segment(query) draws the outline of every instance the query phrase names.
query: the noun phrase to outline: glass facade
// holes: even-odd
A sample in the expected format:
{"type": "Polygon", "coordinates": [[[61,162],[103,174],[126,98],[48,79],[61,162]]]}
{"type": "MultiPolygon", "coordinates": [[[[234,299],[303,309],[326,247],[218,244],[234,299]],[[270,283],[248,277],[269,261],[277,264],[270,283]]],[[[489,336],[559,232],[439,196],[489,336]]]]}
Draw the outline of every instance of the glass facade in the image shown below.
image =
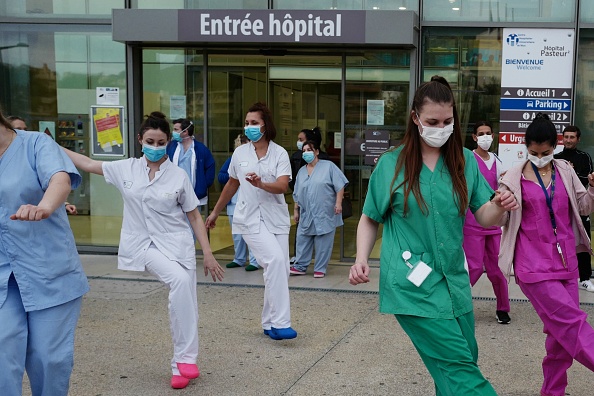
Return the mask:
{"type": "MultiPolygon", "coordinates": [[[[498,28],[489,29],[481,28],[442,28],[432,27],[424,30],[423,39],[425,46],[422,56],[423,74],[423,81],[429,81],[432,75],[441,75],[447,79],[455,93],[462,130],[465,135],[466,146],[474,148],[474,144],[471,136],[472,127],[476,121],[485,120],[492,123],[494,131],[498,131],[499,119],[499,107],[501,76],[502,29],[498,28]]],[[[492,148],[497,149],[496,140],[492,148]]]]}
{"type": "Polygon", "coordinates": [[[15,17],[38,18],[111,18],[112,9],[121,9],[125,7],[125,0],[0,0],[0,16],[15,17]]]}
{"type": "MultiPolygon", "coordinates": [[[[196,139],[203,141],[213,153],[217,172],[232,152],[234,139],[242,130],[246,107],[257,101],[265,101],[272,109],[278,132],[277,142],[291,154],[296,150],[295,143],[298,132],[304,128],[320,127],[323,137],[322,147],[349,178],[348,192],[355,212],[335,238],[333,259],[351,260],[355,253],[355,233],[373,166],[365,163],[365,132],[386,131],[391,145],[398,144],[404,131],[411,93],[418,84],[437,74],[447,77],[456,95],[466,146],[474,148],[470,133],[473,122],[487,119],[499,130],[499,109],[503,23],[540,28],[562,27],[579,29],[575,74],[573,122],[583,130],[580,147],[594,155],[594,25],[594,2],[571,0],[517,0],[513,1],[465,0],[344,0],[293,1],[283,0],[173,0],[166,2],[154,0],[0,0],[0,73],[3,84],[0,94],[0,103],[5,114],[24,117],[30,129],[50,133],[61,146],[90,155],[90,106],[96,104],[96,87],[117,87],[120,93],[120,103],[136,120],[157,109],[169,117],[176,114],[176,104],[183,103],[186,116],[194,121],[196,139]],[[420,13],[420,32],[413,48],[381,46],[366,49],[354,44],[322,48],[304,43],[286,44],[280,52],[252,43],[210,43],[206,46],[177,43],[171,45],[135,43],[137,58],[126,52],[126,45],[112,40],[111,9],[125,7],[136,9],[234,9],[259,10],[268,8],[293,10],[411,10],[420,13]],[[135,113],[129,108],[130,70],[138,67],[137,93],[132,100],[139,105],[135,113]],[[383,119],[381,125],[368,120],[369,100],[383,103],[383,119]]],[[[84,174],[83,185],[67,198],[78,206],[79,216],[69,216],[79,248],[114,251],[119,241],[123,203],[119,193],[101,178],[84,174]]],[[[229,224],[222,219],[210,233],[213,250],[218,253],[232,254],[229,224]]],[[[209,191],[209,211],[215,205],[222,188],[216,181],[209,191]]],[[[131,146],[125,156],[139,156],[138,148],[131,146]]],[[[380,235],[372,256],[379,257],[380,235]]],[[[133,142],[135,132],[130,129],[127,138],[133,142]]],[[[286,193],[286,201],[292,203],[291,193],[286,193]]],[[[110,161],[117,157],[100,157],[110,161]]]]}
{"type": "MultiPolygon", "coordinates": [[[[503,0],[499,1],[485,0],[423,0],[423,21],[459,21],[482,22],[571,22],[575,20],[575,0],[503,0]]],[[[580,3],[587,3],[586,0],[580,3]]]]}

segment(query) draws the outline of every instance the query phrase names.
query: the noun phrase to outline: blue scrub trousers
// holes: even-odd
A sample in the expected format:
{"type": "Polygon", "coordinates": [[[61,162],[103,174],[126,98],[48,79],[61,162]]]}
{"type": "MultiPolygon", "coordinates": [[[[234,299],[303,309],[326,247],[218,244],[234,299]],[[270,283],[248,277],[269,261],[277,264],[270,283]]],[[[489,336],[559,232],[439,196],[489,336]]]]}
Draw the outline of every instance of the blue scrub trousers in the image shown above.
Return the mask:
{"type": "Polygon", "coordinates": [[[29,378],[33,396],[67,396],[70,378],[74,362],[74,335],[81,308],[82,297],[57,306],[35,311],[26,312],[22,302],[18,285],[11,273],[8,284],[8,291],[6,300],[0,308],[0,391],[3,396],[22,396],[22,384],[25,368],[29,378]]]}
{"type": "Polygon", "coordinates": [[[296,259],[293,267],[300,271],[306,271],[311,262],[315,245],[315,255],[314,272],[320,272],[325,274],[331,257],[336,229],[326,234],[318,235],[307,235],[300,233],[298,228],[296,239],[296,259]]]}
{"type": "MultiPolygon", "coordinates": [[[[244,267],[247,263],[248,253],[248,247],[241,234],[232,234],[235,255],[233,261],[234,262],[244,267]]],[[[249,252],[249,264],[255,267],[259,268],[258,262],[250,250],[249,252]]],[[[228,215],[230,225],[232,226],[233,222],[233,215],[228,215]]]]}

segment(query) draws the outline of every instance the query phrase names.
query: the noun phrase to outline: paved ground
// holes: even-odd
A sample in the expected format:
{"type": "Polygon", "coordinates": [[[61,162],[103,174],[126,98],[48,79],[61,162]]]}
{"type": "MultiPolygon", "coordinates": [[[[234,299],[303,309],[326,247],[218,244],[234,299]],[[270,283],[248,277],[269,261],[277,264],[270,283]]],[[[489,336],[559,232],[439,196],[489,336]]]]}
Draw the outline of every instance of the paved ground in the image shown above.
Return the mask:
{"type": "MultiPolygon", "coordinates": [[[[397,395],[424,396],[434,394],[432,381],[412,345],[392,316],[378,314],[377,295],[371,290],[362,293],[344,283],[348,265],[332,265],[327,277],[319,282],[310,276],[291,279],[293,327],[300,333],[296,340],[274,341],[260,333],[260,315],[263,292],[260,272],[247,273],[241,269],[227,270],[226,284],[198,284],[200,353],[198,362],[203,375],[184,390],[173,390],[169,387],[171,346],[167,313],[167,290],[145,274],[124,273],[115,270],[115,256],[83,256],[85,269],[90,278],[92,291],[85,297],[76,340],[75,363],[70,394],[83,396],[172,395],[397,395]]],[[[529,303],[518,297],[512,303],[512,324],[499,326],[494,318],[495,303],[486,294],[475,299],[476,331],[480,349],[480,366],[499,394],[512,396],[538,395],[542,379],[540,363],[544,354],[544,337],[541,323],[529,303]]],[[[570,370],[567,394],[573,396],[591,395],[594,374],[576,362],[570,370]]],[[[592,317],[594,306],[586,303],[583,308],[592,317]]],[[[581,290],[586,300],[591,297],[581,290]]]]}

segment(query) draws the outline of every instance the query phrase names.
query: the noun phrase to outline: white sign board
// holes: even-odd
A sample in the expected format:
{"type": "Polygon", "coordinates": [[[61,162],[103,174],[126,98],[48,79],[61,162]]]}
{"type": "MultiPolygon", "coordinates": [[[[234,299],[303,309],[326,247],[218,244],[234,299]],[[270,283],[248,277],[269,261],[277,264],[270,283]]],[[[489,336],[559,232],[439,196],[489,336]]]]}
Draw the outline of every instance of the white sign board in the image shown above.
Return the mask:
{"type": "Polygon", "coordinates": [[[563,127],[569,125],[572,105],[572,91],[575,33],[573,29],[538,29],[504,28],[503,35],[500,116],[499,154],[505,169],[526,161],[526,147],[524,141],[525,130],[539,111],[548,115],[557,128],[558,134],[562,132],[563,127]]]}
{"type": "Polygon", "coordinates": [[[119,87],[96,87],[96,105],[119,105],[119,87]]]}

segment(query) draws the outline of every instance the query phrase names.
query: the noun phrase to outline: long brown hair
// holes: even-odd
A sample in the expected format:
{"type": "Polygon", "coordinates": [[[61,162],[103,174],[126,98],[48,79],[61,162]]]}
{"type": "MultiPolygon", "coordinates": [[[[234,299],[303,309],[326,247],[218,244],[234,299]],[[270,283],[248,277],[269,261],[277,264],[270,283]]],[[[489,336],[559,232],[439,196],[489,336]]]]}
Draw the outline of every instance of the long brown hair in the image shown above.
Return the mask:
{"type": "Polygon", "coordinates": [[[428,207],[421,193],[419,181],[423,163],[421,148],[421,140],[419,128],[413,121],[413,112],[419,114],[427,101],[443,104],[452,104],[453,108],[454,128],[453,134],[441,148],[441,153],[452,180],[454,197],[454,201],[458,203],[460,216],[464,215],[468,206],[468,191],[464,172],[465,166],[460,125],[454,98],[452,91],[448,83],[443,77],[433,76],[430,81],[423,84],[416,91],[408,121],[405,135],[400,145],[402,149],[398,157],[394,176],[391,183],[391,206],[394,193],[399,187],[404,187],[404,217],[408,211],[408,198],[411,190],[423,214],[428,214],[428,207]],[[402,183],[394,187],[397,176],[404,168],[404,178],[402,183]]]}

